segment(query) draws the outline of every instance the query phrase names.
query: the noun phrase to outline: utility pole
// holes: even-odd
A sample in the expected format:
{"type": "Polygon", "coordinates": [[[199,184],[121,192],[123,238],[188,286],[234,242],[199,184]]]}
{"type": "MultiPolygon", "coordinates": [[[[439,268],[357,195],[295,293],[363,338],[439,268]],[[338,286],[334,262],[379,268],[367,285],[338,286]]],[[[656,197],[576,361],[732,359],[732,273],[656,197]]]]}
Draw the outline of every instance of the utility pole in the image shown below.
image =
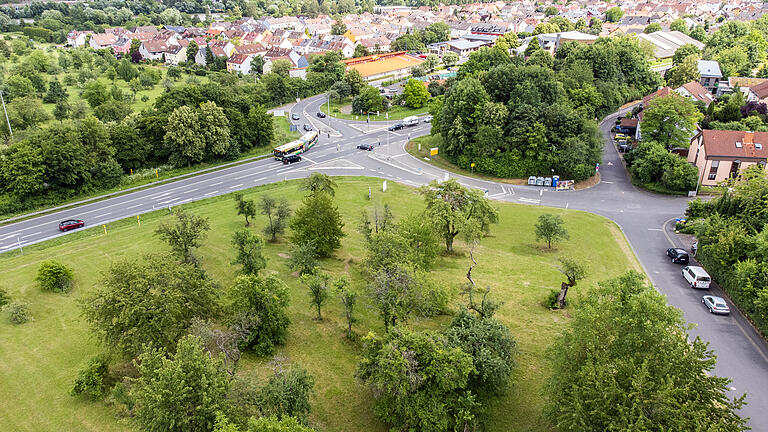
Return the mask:
{"type": "Polygon", "coordinates": [[[7,112],[7,110],[4,101],[3,95],[3,91],[1,89],[0,92],[0,101],[2,101],[3,110],[4,110],[7,123],[11,139],[13,136],[12,130],[7,112]]]}

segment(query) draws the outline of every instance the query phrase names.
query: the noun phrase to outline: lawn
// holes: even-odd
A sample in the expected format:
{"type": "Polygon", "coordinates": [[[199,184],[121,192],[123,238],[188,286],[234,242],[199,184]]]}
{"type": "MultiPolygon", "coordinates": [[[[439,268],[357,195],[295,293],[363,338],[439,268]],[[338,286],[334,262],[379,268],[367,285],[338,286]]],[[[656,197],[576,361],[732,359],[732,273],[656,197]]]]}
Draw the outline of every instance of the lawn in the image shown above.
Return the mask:
{"type": "MultiPolygon", "coordinates": [[[[375,112],[370,114],[370,116],[364,115],[346,114],[345,112],[351,111],[351,99],[347,98],[334,102],[330,102],[330,115],[336,118],[350,120],[365,120],[370,117],[371,122],[372,121],[402,120],[403,118],[415,115],[425,115],[429,113],[430,108],[429,103],[423,107],[414,109],[403,106],[393,106],[387,112],[381,111],[377,116],[375,112]]],[[[321,108],[327,115],[328,107],[327,102],[321,108]]]]}
{"type": "MultiPolygon", "coordinates": [[[[29,302],[34,321],[17,327],[0,319],[0,401],[0,423],[6,431],[121,431],[136,430],[129,420],[116,418],[114,410],[102,403],[87,402],[67,394],[79,367],[100,350],[79,315],[77,302],[93,289],[112,261],[168,249],[152,233],[159,223],[172,218],[163,211],[142,216],[140,227],[134,217],[107,225],[106,229],[95,227],[41,244],[25,247],[23,257],[16,251],[0,256],[1,281],[12,297],[29,302]],[[40,293],[33,281],[39,262],[54,257],[75,269],[75,287],[69,295],[40,293]]],[[[475,251],[478,265],[472,273],[480,287],[491,286],[493,297],[505,301],[496,316],[510,328],[518,343],[517,365],[510,391],[490,406],[488,431],[548,431],[551,427],[542,415],[541,385],[549,372],[543,355],[552,338],[568,320],[568,311],[548,311],[541,304],[551,290],[559,287],[562,277],[554,266],[559,255],[583,256],[588,243],[589,277],[571,292],[577,296],[586,286],[639,266],[618,227],[603,217],[576,211],[499,203],[500,221],[475,251]],[[553,251],[547,251],[534,239],[533,226],[538,215],[549,211],[563,216],[572,238],[553,251]]],[[[286,266],[287,243],[283,241],[266,247],[268,262],[267,273],[275,273],[289,285],[291,322],[287,344],[276,353],[306,367],[316,380],[310,422],[319,431],[384,432],[388,429],[371,414],[371,394],[354,376],[359,347],[343,338],[345,326],[339,301],[334,297],[324,311],[325,321],[316,322],[307,291],[286,266]]],[[[423,203],[414,188],[392,183],[384,194],[379,179],[353,177],[338,179],[337,201],[345,223],[346,237],[335,257],[322,261],[323,270],[336,275],[346,273],[353,283],[362,286],[359,264],[364,254],[362,237],[355,231],[361,210],[390,203],[396,218],[423,209],[423,203]],[[371,202],[367,198],[369,187],[374,191],[371,202]]],[[[210,218],[212,228],[200,251],[203,266],[226,290],[235,278],[230,238],[233,231],[243,226],[243,218],[236,215],[232,196],[223,196],[184,205],[187,210],[210,218]]],[[[437,282],[456,289],[464,283],[469,260],[465,245],[459,244],[455,255],[441,257],[429,275],[437,282]]],[[[295,209],[300,198],[296,182],[283,182],[247,190],[245,198],[257,198],[264,193],[290,198],[295,209]]],[[[358,335],[384,328],[373,309],[365,303],[358,307],[359,319],[353,326],[358,335]]],[[[270,373],[269,359],[244,356],[239,373],[263,377],[270,373]]],[[[416,328],[443,328],[451,318],[447,315],[431,319],[414,319],[408,324],[416,328]]],[[[266,220],[261,215],[253,220],[251,230],[260,230],[266,220]]]]}

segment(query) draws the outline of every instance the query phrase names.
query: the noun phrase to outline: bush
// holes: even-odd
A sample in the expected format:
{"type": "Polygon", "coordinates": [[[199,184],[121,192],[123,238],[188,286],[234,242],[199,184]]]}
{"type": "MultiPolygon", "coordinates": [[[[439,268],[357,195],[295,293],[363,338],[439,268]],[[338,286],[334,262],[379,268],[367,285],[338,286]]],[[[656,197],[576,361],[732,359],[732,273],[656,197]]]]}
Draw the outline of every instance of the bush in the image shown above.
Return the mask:
{"type": "Polygon", "coordinates": [[[9,321],[14,324],[22,324],[33,320],[29,312],[27,304],[19,302],[12,302],[2,307],[2,311],[7,314],[9,321]]]}
{"type": "Polygon", "coordinates": [[[107,387],[105,383],[105,378],[108,373],[109,358],[105,354],[91,358],[87,365],[81,368],[70,392],[72,396],[83,395],[93,400],[99,399],[106,393],[107,387]]]}
{"type": "Polygon", "coordinates": [[[52,260],[48,260],[41,263],[37,275],[35,279],[38,283],[39,287],[44,291],[49,291],[63,293],[69,292],[72,285],[73,273],[70,268],[62,264],[52,260]]]}
{"type": "Polygon", "coordinates": [[[559,308],[558,297],[560,290],[552,290],[549,294],[544,304],[547,308],[552,309],[557,309],[559,308]]]}
{"type": "Polygon", "coordinates": [[[1,308],[10,302],[10,297],[4,289],[0,287],[0,308],[1,308]]]}

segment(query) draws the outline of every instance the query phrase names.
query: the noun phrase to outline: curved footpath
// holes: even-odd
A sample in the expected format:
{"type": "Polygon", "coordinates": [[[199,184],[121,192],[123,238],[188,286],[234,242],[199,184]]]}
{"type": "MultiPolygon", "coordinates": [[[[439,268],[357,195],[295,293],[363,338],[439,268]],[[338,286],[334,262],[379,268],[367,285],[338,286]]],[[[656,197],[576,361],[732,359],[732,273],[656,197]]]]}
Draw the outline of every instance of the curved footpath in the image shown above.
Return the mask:
{"type": "MultiPolygon", "coordinates": [[[[485,190],[491,198],[502,201],[581,210],[599,214],[616,222],[624,232],[631,246],[655,287],[667,297],[669,304],[681,309],[687,322],[698,323],[690,333],[707,341],[718,356],[715,374],[732,378],[732,396],[747,393],[747,404],[741,414],[750,418],[749,425],[755,430],[768,430],[768,373],[768,345],[735,309],[730,316],[712,316],[700,303],[702,292],[689,289],[680,274],[680,266],[668,262],[664,252],[670,246],[690,247],[679,243],[673,232],[674,218],[683,214],[689,199],[652,194],[632,186],[608,133],[617,113],[600,123],[606,142],[599,184],[587,190],[558,192],[537,187],[515,186],[448,173],[466,186],[485,190]]],[[[417,186],[445,177],[446,172],[412,156],[403,150],[407,139],[428,134],[432,125],[424,123],[394,132],[386,131],[391,122],[346,121],[328,117],[319,119],[316,114],[326,100],[324,95],[302,100],[289,110],[302,116],[297,124],[311,123],[320,133],[319,143],[297,163],[285,166],[271,158],[247,163],[22,221],[0,227],[0,253],[68,234],[57,232],[58,221],[70,218],[84,219],[88,225],[94,226],[183,203],[283,180],[303,178],[315,171],[337,176],[370,176],[417,186]],[[374,144],[373,152],[356,150],[356,146],[363,143],[374,144]]]]}

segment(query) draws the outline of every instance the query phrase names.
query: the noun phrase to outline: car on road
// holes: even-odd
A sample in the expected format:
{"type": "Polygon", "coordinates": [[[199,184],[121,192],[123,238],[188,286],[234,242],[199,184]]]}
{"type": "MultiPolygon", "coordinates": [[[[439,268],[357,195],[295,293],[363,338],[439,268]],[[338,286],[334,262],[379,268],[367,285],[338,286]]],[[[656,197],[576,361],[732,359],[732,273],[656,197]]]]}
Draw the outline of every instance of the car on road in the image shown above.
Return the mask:
{"type": "Polygon", "coordinates": [[[356,148],[359,149],[363,150],[372,151],[374,147],[370,144],[358,144],[356,148]]]}
{"type": "Polygon", "coordinates": [[[628,140],[631,138],[627,135],[622,133],[617,133],[614,138],[616,141],[623,140],[628,140]]]}
{"type": "Polygon", "coordinates": [[[286,165],[301,161],[302,159],[300,155],[296,154],[289,154],[291,155],[287,155],[282,158],[282,163],[286,165]]]}
{"type": "Polygon", "coordinates": [[[59,230],[62,231],[66,231],[79,228],[84,227],[85,224],[83,220],[79,220],[71,219],[70,220],[66,220],[59,223],[59,230]]]}
{"type": "Polygon", "coordinates": [[[325,118],[326,116],[326,114],[322,112],[317,112],[317,117],[320,118],[325,118]]]}
{"type": "Polygon", "coordinates": [[[689,257],[688,252],[681,248],[668,248],[666,253],[668,257],[670,257],[672,262],[675,263],[687,265],[689,262],[689,257]]]}
{"type": "Polygon", "coordinates": [[[300,118],[299,114],[293,113],[291,117],[294,120],[299,120],[300,118]]]}
{"type": "Polygon", "coordinates": [[[731,312],[727,304],[723,298],[716,296],[707,295],[702,297],[702,302],[708,309],[710,313],[727,315],[731,312]]]}
{"type": "Polygon", "coordinates": [[[313,129],[311,125],[309,124],[304,124],[303,127],[304,130],[307,131],[312,131],[313,129]]]}
{"type": "Polygon", "coordinates": [[[405,126],[401,123],[397,123],[392,125],[388,128],[388,131],[393,131],[402,129],[405,126]]]}
{"type": "Polygon", "coordinates": [[[424,117],[423,121],[425,122],[423,123],[431,123],[433,119],[433,116],[431,115],[427,115],[429,116],[424,117]]]}
{"type": "Polygon", "coordinates": [[[692,288],[709,289],[711,282],[711,278],[707,272],[701,267],[697,266],[686,266],[682,268],[682,274],[683,276],[692,288]]]}

